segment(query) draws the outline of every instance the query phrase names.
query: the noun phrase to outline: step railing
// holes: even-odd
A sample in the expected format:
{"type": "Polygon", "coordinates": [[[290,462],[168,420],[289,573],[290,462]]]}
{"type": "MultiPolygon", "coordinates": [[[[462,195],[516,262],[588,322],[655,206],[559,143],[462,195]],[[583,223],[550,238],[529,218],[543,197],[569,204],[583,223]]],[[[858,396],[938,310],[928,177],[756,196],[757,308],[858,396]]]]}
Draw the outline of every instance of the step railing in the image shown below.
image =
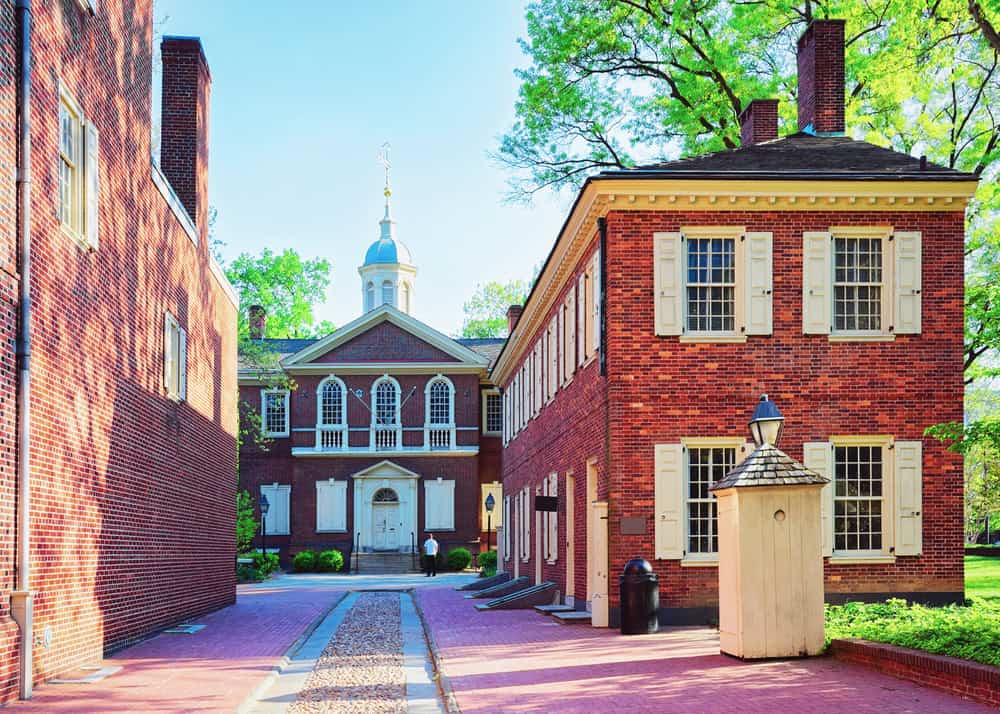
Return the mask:
{"type": "Polygon", "coordinates": [[[356,575],[360,570],[360,536],[361,534],[359,530],[357,533],[354,551],[355,559],[355,567],[354,571],[356,575]]]}

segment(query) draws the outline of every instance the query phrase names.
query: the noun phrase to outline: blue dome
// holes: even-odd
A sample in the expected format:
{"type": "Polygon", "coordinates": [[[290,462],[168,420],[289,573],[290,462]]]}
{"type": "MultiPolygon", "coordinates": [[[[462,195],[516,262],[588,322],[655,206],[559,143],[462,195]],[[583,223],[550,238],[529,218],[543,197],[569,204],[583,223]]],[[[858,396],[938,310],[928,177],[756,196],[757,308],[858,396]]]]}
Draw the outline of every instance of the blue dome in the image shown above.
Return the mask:
{"type": "Polygon", "coordinates": [[[369,247],[365,255],[364,265],[383,264],[411,264],[411,256],[409,251],[404,244],[396,240],[389,238],[380,238],[369,247]]]}

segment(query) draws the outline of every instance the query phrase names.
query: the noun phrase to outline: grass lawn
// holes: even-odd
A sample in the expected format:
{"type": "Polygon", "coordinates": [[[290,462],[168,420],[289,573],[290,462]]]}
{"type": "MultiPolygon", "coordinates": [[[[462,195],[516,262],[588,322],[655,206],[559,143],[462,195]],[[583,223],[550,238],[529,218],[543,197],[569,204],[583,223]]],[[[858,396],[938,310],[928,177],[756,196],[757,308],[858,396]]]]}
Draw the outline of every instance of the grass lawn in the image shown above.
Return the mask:
{"type": "Polygon", "coordinates": [[[965,556],[965,573],[966,597],[978,597],[985,598],[1000,602],[1000,558],[980,556],[965,556]]]}
{"type": "Polygon", "coordinates": [[[926,607],[919,605],[909,605],[903,600],[889,600],[884,603],[850,603],[839,606],[826,606],[826,633],[828,638],[861,638],[1000,666],[1000,559],[981,556],[966,556],[966,596],[972,600],[969,606],[926,607]]]}

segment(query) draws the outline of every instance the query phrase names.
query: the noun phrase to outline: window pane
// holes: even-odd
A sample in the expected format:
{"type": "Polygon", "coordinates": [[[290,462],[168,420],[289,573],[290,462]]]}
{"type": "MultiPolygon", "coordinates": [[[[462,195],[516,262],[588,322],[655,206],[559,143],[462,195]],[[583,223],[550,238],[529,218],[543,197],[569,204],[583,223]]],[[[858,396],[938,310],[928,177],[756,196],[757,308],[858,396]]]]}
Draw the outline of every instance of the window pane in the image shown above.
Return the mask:
{"type": "Polygon", "coordinates": [[[693,448],[688,451],[687,519],[688,527],[688,553],[715,553],[718,549],[717,522],[717,504],[708,487],[722,479],[735,464],[735,448],[693,448]]]}
{"type": "Polygon", "coordinates": [[[687,239],[688,259],[687,304],[687,330],[695,332],[735,331],[735,239],[724,238],[698,239],[687,239]]]}
{"type": "Polygon", "coordinates": [[[834,533],[834,548],[840,551],[880,551],[882,547],[882,448],[875,446],[848,446],[835,448],[834,533]]]}
{"type": "Polygon", "coordinates": [[[844,331],[881,331],[882,267],[882,239],[836,238],[834,242],[834,329],[844,331]]]}

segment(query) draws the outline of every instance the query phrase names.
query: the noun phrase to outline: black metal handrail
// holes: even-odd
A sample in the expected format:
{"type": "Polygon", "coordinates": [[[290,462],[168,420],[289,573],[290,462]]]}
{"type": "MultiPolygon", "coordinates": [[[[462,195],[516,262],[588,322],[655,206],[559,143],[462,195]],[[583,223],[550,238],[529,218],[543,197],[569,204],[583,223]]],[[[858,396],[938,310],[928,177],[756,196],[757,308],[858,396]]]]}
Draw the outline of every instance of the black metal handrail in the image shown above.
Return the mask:
{"type": "Polygon", "coordinates": [[[360,573],[360,532],[357,532],[357,534],[354,551],[355,557],[355,568],[354,570],[355,574],[360,573]]]}
{"type": "Polygon", "coordinates": [[[415,534],[411,530],[411,568],[416,570],[417,566],[417,555],[415,539],[415,534]]]}

